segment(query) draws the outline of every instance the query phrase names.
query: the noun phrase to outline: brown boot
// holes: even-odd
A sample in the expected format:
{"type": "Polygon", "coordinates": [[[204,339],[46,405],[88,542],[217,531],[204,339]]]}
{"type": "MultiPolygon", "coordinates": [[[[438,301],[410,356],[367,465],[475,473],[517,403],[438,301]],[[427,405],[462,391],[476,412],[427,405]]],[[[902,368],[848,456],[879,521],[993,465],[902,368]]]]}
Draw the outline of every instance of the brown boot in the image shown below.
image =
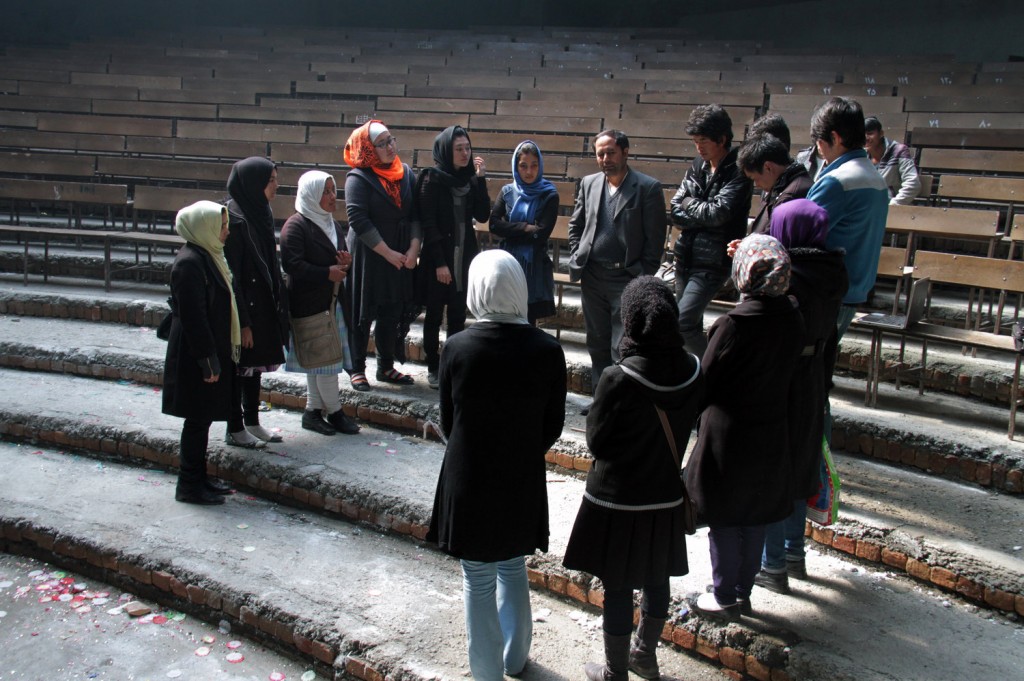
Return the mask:
{"type": "Polygon", "coordinates": [[[628,681],[628,668],[630,635],[613,636],[604,632],[603,637],[606,662],[602,665],[598,663],[586,663],[585,672],[588,681],[628,681]]]}
{"type": "Polygon", "coordinates": [[[629,669],[639,676],[645,679],[658,679],[660,675],[656,654],[657,646],[666,620],[652,618],[643,613],[631,646],[629,658],[629,669]]]}

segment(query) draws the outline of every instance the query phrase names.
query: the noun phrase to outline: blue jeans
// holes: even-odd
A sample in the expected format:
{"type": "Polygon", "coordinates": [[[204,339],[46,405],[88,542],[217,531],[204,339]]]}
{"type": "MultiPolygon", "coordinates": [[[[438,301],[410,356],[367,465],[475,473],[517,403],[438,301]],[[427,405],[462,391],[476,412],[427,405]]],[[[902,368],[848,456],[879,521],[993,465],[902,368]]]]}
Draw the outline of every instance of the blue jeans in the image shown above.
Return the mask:
{"type": "Polygon", "coordinates": [[[464,580],[464,599],[470,669],[475,681],[503,681],[504,674],[518,674],[525,666],[532,640],[532,619],[525,557],[519,557],[496,562],[461,561],[464,580]]]}
{"type": "Polygon", "coordinates": [[[675,290],[678,307],[678,318],[680,331],[683,336],[687,350],[702,359],[707,346],[707,337],[704,329],[703,318],[705,310],[710,302],[728,279],[728,273],[710,270],[677,270],[675,282],[675,290]]]}
{"type": "Polygon", "coordinates": [[[804,535],[807,506],[806,500],[800,499],[794,501],[793,513],[784,520],[766,525],[764,547],[762,559],[762,567],[770,572],[778,573],[786,570],[786,560],[802,560],[804,556],[804,535]]]}

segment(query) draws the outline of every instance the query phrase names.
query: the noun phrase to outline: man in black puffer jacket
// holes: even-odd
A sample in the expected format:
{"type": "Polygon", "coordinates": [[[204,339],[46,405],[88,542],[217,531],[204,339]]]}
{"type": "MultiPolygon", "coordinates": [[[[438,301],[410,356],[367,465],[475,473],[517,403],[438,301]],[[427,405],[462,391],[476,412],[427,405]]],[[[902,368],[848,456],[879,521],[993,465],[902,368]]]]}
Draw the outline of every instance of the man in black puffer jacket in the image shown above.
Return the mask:
{"type": "Polygon", "coordinates": [[[709,302],[729,278],[731,261],[727,253],[728,242],[745,236],[752,192],[752,183],[738,168],[736,162],[737,150],[731,147],[733,136],[731,118],[722,106],[715,104],[696,107],[688,119],[686,133],[692,136],[698,154],[671,202],[671,220],[682,230],[674,246],[676,269],[675,289],[679,310],[679,326],[688,350],[701,358],[708,345],[703,325],[703,314],[709,302]]]}

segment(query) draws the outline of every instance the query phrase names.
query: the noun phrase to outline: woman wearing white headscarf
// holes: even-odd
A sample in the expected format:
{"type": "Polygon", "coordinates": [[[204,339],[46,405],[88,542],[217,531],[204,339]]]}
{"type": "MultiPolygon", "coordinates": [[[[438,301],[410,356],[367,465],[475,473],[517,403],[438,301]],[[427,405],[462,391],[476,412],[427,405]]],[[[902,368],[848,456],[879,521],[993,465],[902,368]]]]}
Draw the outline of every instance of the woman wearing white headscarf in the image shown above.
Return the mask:
{"type": "Polygon", "coordinates": [[[213,421],[227,421],[230,417],[235,369],[240,353],[241,335],[237,306],[232,287],[232,276],[223,252],[223,245],[228,235],[228,213],[225,207],[209,201],[200,201],[178,211],[174,229],[187,241],[176,256],[171,272],[171,301],[172,315],[165,362],[162,407],[163,413],[184,418],[180,444],[180,465],[175,497],[179,502],[209,505],[223,503],[223,495],[230,493],[230,488],[224,484],[207,478],[206,455],[210,427],[213,421]]]}
{"type": "Polygon", "coordinates": [[[343,352],[340,362],[317,368],[302,367],[294,353],[295,342],[293,337],[286,355],[285,370],[307,374],[307,406],[302,418],[302,428],[325,435],[333,435],[337,432],[352,434],[359,433],[359,425],[342,411],[339,396],[338,373],[352,367],[348,341],[349,312],[342,303],[344,299],[342,285],[351,265],[351,256],[347,250],[343,232],[332,216],[337,204],[336,185],[332,176],[321,171],[310,171],[300,176],[295,204],[296,211],[282,227],[280,243],[282,266],[286,274],[290,312],[293,319],[311,316],[333,309],[343,352]]]}
{"type": "Polygon", "coordinates": [[[439,382],[442,427],[448,442],[438,481],[427,540],[462,561],[470,669],[476,681],[501,681],[503,674],[517,675],[525,664],[533,635],[525,557],[548,547],[548,519],[544,456],[562,431],[566,390],[565,358],[558,341],[527,323],[527,286],[522,268],[509,253],[493,249],[474,257],[468,272],[467,304],[477,322],[447,340],[440,359],[439,382]]]}

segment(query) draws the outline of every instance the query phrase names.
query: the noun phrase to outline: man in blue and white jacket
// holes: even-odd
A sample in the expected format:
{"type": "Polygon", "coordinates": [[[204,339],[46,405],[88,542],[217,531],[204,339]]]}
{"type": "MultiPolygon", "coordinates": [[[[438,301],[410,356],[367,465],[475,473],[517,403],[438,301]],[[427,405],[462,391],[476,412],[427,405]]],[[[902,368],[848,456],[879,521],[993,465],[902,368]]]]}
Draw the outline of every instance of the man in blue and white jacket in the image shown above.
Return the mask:
{"type": "Polygon", "coordinates": [[[811,135],[819,154],[826,163],[806,196],[825,210],[830,218],[826,247],[830,250],[845,249],[845,263],[849,278],[849,287],[837,320],[837,342],[844,334],[853,318],[857,305],[864,303],[875,282],[889,205],[889,193],[885,181],[874,167],[864,150],[865,130],[863,110],[857,102],[848,98],[834,97],[819,108],[811,119],[811,135]]]}

